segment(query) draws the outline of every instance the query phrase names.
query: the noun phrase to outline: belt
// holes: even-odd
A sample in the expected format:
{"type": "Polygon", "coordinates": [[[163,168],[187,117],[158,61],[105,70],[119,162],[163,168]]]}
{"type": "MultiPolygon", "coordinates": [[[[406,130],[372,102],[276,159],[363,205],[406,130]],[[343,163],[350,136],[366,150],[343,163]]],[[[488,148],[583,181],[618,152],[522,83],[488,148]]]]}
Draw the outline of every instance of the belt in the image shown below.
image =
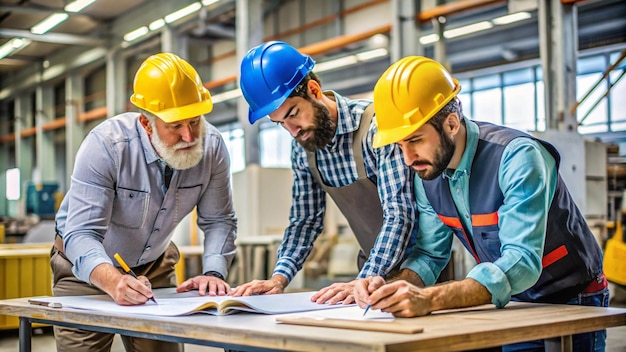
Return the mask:
{"type": "Polygon", "coordinates": [[[600,291],[605,289],[608,287],[608,283],[605,275],[603,271],[599,276],[592,281],[583,291],[583,293],[592,293],[600,291]]]}
{"type": "Polygon", "coordinates": [[[60,253],[64,254],[64,249],[62,237],[57,235],[56,237],[55,235],[54,245],[53,243],[54,248],[60,252],[60,253]]]}

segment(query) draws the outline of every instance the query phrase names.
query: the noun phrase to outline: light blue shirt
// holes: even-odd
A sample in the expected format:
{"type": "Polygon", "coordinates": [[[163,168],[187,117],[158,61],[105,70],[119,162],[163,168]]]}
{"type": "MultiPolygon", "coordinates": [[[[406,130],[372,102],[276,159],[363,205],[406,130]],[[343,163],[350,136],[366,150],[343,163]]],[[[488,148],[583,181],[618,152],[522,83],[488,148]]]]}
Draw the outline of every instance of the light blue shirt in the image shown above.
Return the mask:
{"type": "Polygon", "coordinates": [[[118,252],[131,268],[152,262],[162,255],[169,244],[175,227],[197,206],[198,224],[204,235],[203,272],[214,270],[225,276],[235,254],[236,220],[232,202],[228,151],[219,132],[205,120],[206,135],[203,141],[204,155],[198,165],[186,170],[174,170],[169,188],[165,192],[162,163],[154,150],[147,134],[138,121],[139,113],[124,113],[101,123],[86,136],[77,154],[70,188],[61,205],[56,217],[57,232],[63,239],[65,254],[73,264],[73,272],[76,277],[90,284],[90,274],[96,266],[105,263],[120,266],[111,259],[118,252]]]}
{"type": "MultiPolygon", "coordinates": [[[[542,268],[541,263],[546,231],[547,216],[556,187],[558,172],[554,158],[540,143],[530,138],[516,138],[506,146],[498,170],[498,183],[504,197],[504,202],[498,211],[499,222],[500,256],[494,263],[484,262],[477,265],[466,276],[475,280],[487,288],[492,296],[492,303],[499,307],[505,306],[510,300],[511,296],[522,292],[533,286],[539,278],[542,268]]],[[[415,191],[419,213],[419,230],[415,249],[402,266],[413,270],[420,276],[426,285],[433,285],[450,256],[453,234],[449,227],[443,224],[427,200],[421,179],[415,176],[415,191]]],[[[446,170],[442,176],[448,180],[450,190],[465,229],[472,232],[471,213],[469,206],[469,182],[472,164],[478,143],[479,133],[478,125],[466,118],[467,138],[466,147],[457,170],[446,170]]]]}

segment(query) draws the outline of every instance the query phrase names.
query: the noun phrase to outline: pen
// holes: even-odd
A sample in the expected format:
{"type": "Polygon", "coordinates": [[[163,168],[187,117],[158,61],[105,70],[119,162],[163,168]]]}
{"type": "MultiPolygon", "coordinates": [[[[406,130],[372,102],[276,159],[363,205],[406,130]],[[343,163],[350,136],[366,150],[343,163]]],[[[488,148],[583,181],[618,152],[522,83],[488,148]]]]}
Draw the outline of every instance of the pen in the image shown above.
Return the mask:
{"type": "MultiPolygon", "coordinates": [[[[126,273],[132,275],[136,280],[137,278],[137,276],[130,268],[118,253],[116,253],[115,252],[114,257],[119,264],[126,273]]],[[[150,298],[156,305],[157,303],[155,299],[154,296],[150,298]]]]}
{"type": "Polygon", "coordinates": [[[363,312],[363,317],[364,317],[370,308],[372,306],[368,305],[367,306],[365,309],[364,314],[363,312]]]}

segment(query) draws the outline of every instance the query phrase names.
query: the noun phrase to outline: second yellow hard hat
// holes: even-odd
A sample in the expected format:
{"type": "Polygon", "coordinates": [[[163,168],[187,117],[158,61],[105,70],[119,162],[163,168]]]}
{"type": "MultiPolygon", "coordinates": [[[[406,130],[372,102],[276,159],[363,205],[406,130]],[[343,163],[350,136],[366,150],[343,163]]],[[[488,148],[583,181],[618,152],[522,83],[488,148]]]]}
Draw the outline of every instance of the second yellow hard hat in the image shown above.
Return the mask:
{"type": "Polygon", "coordinates": [[[421,56],[408,56],[391,65],[378,80],[374,89],[374,97],[376,117],[378,131],[374,137],[373,146],[377,148],[403,140],[422,126],[459,93],[461,88],[459,82],[438,62],[429,58],[421,56]]]}

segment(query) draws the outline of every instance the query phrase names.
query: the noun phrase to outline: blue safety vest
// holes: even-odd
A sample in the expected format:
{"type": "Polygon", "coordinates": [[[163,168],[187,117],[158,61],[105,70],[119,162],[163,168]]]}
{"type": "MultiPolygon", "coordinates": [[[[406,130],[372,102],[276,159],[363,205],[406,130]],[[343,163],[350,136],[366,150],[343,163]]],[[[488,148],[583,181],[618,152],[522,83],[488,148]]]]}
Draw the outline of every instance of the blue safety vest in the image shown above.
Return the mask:
{"type": "MultiPolygon", "coordinates": [[[[531,138],[541,143],[555,158],[557,169],[561,158],[555,148],[550,144],[519,131],[504,127],[482,122],[477,122],[480,131],[476,154],[472,163],[469,185],[470,208],[472,221],[472,236],[464,229],[451,195],[448,182],[442,176],[430,181],[423,180],[427,198],[442,222],[449,227],[478,262],[493,262],[501,256],[498,221],[498,211],[504,199],[498,180],[499,164],[506,145],[512,140],[520,137],[531,138]]],[[[600,275],[602,268],[602,254],[599,246],[559,174],[556,190],[547,216],[547,230],[542,261],[542,272],[536,284],[527,290],[513,297],[520,301],[563,303],[582,291],[600,275]]]]}

